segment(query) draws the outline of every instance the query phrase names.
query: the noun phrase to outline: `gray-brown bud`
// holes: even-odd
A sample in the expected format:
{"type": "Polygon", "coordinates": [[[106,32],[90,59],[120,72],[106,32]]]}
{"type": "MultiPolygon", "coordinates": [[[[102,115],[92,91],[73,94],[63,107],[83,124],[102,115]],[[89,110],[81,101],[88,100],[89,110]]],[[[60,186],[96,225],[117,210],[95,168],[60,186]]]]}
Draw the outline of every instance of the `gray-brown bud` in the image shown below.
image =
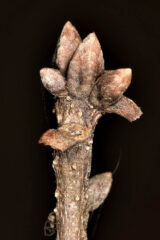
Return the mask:
{"type": "Polygon", "coordinates": [[[112,173],[110,172],[106,172],[101,174],[96,175],[89,180],[88,195],[88,199],[89,211],[92,211],[98,208],[104,201],[108,195],[110,191],[112,183],[112,173]]]}
{"type": "Polygon", "coordinates": [[[132,72],[130,68],[124,68],[120,69],[107,71],[98,79],[91,93],[90,98],[91,103],[95,106],[101,108],[105,108],[110,105],[118,101],[121,97],[128,87],[131,81],[132,72]]]}
{"type": "Polygon", "coordinates": [[[65,80],[63,76],[61,75],[60,71],[55,69],[49,68],[43,68],[40,70],[40,74],[42,82],[44,86],[50,93],[54,95],[58,95],[63,92],[65,91],[65,80]]]}
{"type": "Polygon", "coordinates": [[[103,55],[100,44],[95,33],[92,33],[87,36],[79,46],[74,54],[69,66],[68,71],[68,80],[67,82],[68,88],[71,94],[75,96],[82,97],[80,98],[87,97],[90,93],[91,89],[96,79],[99,75],[103,73],[104,69],[104,62],[103,55]]]}
{"type": "Polygon", "coordinates": [[[68,21],[64,26],[57,45],[57,49],[56,53],[54,57],[57,65],[63,75],[64,75],[65,72],[68,64],[73,55],[73,54],[79,45],[81,41],[81,39],[79,34],[75,27],[68,21]]]}

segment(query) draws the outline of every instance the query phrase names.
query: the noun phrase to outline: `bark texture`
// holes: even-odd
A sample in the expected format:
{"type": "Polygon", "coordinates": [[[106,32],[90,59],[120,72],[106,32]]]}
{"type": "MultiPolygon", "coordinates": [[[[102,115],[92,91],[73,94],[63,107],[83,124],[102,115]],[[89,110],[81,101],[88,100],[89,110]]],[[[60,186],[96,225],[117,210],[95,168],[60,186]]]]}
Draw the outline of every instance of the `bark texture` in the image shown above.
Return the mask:
{"type": "Polygon", "coordinates": [[[60,36],[54,56],[54,60],[58,69],[48,68],[41,69],[40,73],[43,85],[51,94],[57,97],[55,108],[55,112],[57,117],[58,129],[50,129],[41,136],[39,142],[49,146],[56,150],[56,156],[53,162],[53,168],[55,172],[57,181],[57,188],[55,194],[57,201],[56,206],[53,212],[49,214],[45,227],[45,231],[46,235],[53,235],[55,227],[57,231],[57,240],[87,240],[87,235],[86,231],[88,222],[89,212],[94,210],[101,205],[109,193],[112,183],[112,173],[110,172],[97,175],[89,179],[91,169],[92,149],[94,130],[98,120],[103,114],[110,113],[116,113],[124,117],[130,121],[133,121],[140,117],[142,113],[140,109],[134,102],[123,95],[131,81],[131,69],[127,68],[107,71],[104,70],[104,62],[103,55],[99,41],[94,33],[90,34],[82,41],[75,27],[68,21],[64,27],[60,36]]]}

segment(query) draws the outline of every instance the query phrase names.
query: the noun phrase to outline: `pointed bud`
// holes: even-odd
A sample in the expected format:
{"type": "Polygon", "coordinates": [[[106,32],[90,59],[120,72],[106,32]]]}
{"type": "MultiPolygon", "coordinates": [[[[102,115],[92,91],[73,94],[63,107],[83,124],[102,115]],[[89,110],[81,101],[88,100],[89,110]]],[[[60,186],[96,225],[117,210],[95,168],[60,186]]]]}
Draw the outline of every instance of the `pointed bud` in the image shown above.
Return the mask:
{"type": "Polygon", "coordinates": [[[107,71],[98,79],[96,84],[91,94],[90,99],[91,103],[97,107],[106,107],[112,104],[121,98],[122,94],[124,93],[130,84],[132,75],[132,70],[129,68],[122,68],[124,69],[120,69],[107,71]]]}
{"type": "Polygon", "coordinates": [[[74,26],[68,20],[64,26],[61,34],[60,37],[59,41],[57,45],[57,50],[55,56],[52,58],[55,58],[56,63],[60,70],[63,75],[64,75],[69,62],[73,55],[73,54],[79,45],[81,41],[79,34],[74,26]]]}
{"type": "Polygon", "coordinates": [[[110,172],[104,172],[106,173],[99,174],[93,177],[89,180],[89,185],[87,195],[88,195],[88,199],[89,211],[92,211],[98,208],[104,201],[108,195],[110,191],[112,183],[112,173],[110,172]]]}
{"type": "Polygon", "coordinates": [[[92,87],[96,79],[104,70],[104,62],[103,55],[100,44],[95,34],[96,33],[92,33],[87,36],[79,46],[76,51],[70,63],[68,71],[68,79],[67,83],[69,92],[73,95],[76,96],[81,97],[85,97],[89,95],[92,87]]]}

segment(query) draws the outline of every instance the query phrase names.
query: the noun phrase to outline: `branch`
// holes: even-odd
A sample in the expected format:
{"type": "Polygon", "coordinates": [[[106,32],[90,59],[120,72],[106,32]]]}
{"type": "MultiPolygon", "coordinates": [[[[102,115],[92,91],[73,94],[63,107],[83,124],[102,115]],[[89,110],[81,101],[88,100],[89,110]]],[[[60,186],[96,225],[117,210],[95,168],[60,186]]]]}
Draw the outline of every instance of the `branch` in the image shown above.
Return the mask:
{"type": "Polygon", "coordinates": [[[131,81],[132,72],[130,68],[108,71],[104,71],[104,62],[103,55],[99,41],[94,33],[89,34],[82,42],[80,37],[74,26],[68,21],[64,27],[61,34],[54,57],[54,61],[59,69],[43,68],[40,72],[43,85],[49,92],[57,97],[54,112],[57,117],[58,129],[50,129],[41,136],[39,142],[49,146],[56,150],[56,156],[53,162],[53,167],[55,172],[57,185],[55,196],[57,202],[53,212],[48,217],[45,227],[45,234],[52,235],[56,225],[57,235],[57,240],[87,240],[87,228],[89,213],[99,207],[104,201],[108,195],[112,184],[112,173],[108,172],[97,175],[89,179],[91,168],[92,146],[95,128],[98,120],[103,113],[116,113],[124,117],[130,121],[133,121],[140,117],[142,113],[140,109],[134,102],[123,95],[131,81]]]}

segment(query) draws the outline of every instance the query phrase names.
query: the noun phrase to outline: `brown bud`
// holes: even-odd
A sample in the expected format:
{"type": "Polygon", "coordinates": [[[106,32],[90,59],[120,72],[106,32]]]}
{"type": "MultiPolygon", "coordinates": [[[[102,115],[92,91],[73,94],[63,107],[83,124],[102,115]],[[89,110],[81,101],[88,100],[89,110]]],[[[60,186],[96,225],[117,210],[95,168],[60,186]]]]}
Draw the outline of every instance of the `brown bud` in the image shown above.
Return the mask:
{"type": "Polygon", "coordinates": [[[44,86],[51,94],[55,95],[59,95],[59,94],[64,92],[65,90],[65,80],[64,78],[59,71],[59,70],[54,69],[50,68],[43,68],[40,70],[40,74],[42,82],[44,86]]]}
{"type": "Polygon", "coordinates": [[[112,182],[112,173],[110,172],[104,172],[106,173],[99,174],[93,177],[89,180],[89,185],[87,194],[88,198],[89,211],[92,211],[98,208],[104,201],[108,195],[111,188],[112,182]]]}
{"type": "Polygon", "coordinates": [[[102,107],[106,107],[112,104],[121,98],[122,94],[125,92],[129,85],[131,81],[132,72],[130,68],[123,68],[125,69],[120,69],[107,71],[98,79],[91,93],[90,98],[91,103],[97,107],[104,108],[102,107]]]}
{"type": "Polygon", "coordinates": [[[106,113],[115,113],[125,118],[131,122],[134,121],[139,118],[143,114],[140,108],[130,99],[124,96],[122,96],[122,98],[115,104],[106,108],[104,111],[106,113]]]}
{"type": "Polygon", "coordinates": [[[63,75],[64,75],[65,72],[68,64],[73,55],[73,54],[79,45],[81,41],[79,34],[74,26],[68,20],[64,26],[58,43],[57,46],[56,56],[54,56],[56,63],[60,70],[63,75]]]}
{"type": "Polygon", "coordinates": [[[87,36],[79,46],[76,51],[70,63],[68,71],[68,79],[67,83],[69,92],[73,95],[80,97],[88,96],[96,78],[104,71],[104,62],[103,55],[100,44],[95,34],[96,33],[92,33],[87,36]]]}

